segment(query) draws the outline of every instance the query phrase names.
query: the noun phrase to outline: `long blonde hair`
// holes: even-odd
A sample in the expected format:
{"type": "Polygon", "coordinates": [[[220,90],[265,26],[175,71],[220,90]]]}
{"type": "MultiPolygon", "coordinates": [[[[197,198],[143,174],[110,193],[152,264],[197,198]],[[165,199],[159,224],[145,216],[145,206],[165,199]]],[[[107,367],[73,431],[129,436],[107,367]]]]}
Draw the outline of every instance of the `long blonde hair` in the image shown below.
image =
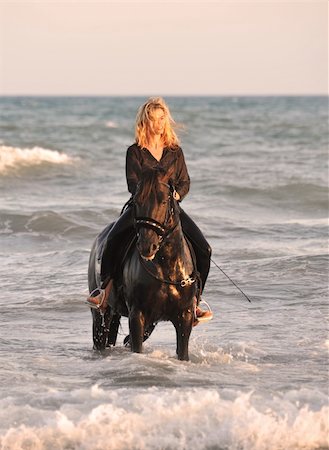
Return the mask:
{"type": "Polygon", "coordinates": [[[169,109],[162,97],[150,97],[139,109],[136,117],[135,128],[135,135],[136,143],[142,148],[146,147],[149,142],[150,132],[150,117],[153,111],[160,108],[164,113],[165,117],[165,124],[162,136],[163,143],[165,147],[176,148],[179,146],[179,140],[175,132],[176,123],[170,113],[169,109]]]}

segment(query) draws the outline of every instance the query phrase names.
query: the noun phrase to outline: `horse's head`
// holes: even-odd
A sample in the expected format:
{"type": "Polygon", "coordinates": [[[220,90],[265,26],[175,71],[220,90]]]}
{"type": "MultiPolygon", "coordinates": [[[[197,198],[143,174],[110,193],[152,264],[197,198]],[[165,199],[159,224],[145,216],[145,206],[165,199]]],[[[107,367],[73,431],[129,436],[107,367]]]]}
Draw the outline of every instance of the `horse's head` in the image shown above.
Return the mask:
{"type": "Polygon", "coordinates": [[[140,254],[145,260],[152,260],[155,256],[166,236],[174,229],[178,222],[179,212],[177,203],[173,197],[173,192],[174,188],[170,179],[170,173],[164,174],[157,170],[149,170],[144,172],[134,197],[135,217],[135,224],[138,236],[137,243],[137,247],[140,254]]]}

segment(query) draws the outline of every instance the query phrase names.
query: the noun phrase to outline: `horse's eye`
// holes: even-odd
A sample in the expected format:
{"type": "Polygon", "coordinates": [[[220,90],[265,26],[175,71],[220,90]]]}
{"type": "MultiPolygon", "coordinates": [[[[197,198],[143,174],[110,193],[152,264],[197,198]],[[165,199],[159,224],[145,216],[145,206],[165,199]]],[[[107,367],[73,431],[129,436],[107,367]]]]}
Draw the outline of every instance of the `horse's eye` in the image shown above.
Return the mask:
{"type": "Polygon", "coordinates": [[[167,201],[165,200],[161,202],[163,203],[161,204],[166,205],[167,203],[167,201]]]}

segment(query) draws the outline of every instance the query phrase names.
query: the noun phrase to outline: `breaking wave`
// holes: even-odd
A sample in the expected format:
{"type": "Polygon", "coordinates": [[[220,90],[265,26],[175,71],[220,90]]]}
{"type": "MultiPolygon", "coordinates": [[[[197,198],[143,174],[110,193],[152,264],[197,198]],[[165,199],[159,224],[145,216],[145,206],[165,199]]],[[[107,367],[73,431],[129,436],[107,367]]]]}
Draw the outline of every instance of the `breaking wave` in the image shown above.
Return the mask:
{"type": "Polygon", "coordinates": [[[0,145],[0,173],[4,173],[10,170],[25,166],[36,166],[44,163],[57,164],[71,164],[75,158],[70,157],[65,153],[36,146],[32,148],[23,148],[0,145]]]}
{"type": "MultiPolygon", "coordinates": [[[[126,389],[115,391],[105,391],[95,384],[90,390],[80,390],[71,393],[71,401],[59,410],[41,412],[32,406],[22,405],[16,407],[21,409],[20,418],[16,427],[9,428],[0,435],[0,447],[15,450],[27,448],[42,449],[101,449],[105,450],[144,449],[180,449],[193,448],[197,450],[209,449],[218,450],[299,450],[328,449],[328,408],[324,406],[316,411],[309,410],[308,406],[298,407],[290,398],[266,400],[266,405],[262,404],[262,399],[254,399],[252,393],[241,393],[225,392],[221,394],[215,390],[178,389],[163,391],[153,388],[138,392],[132,397],[126,389]],[[76,406],[76,401],[84,403],[83,414],[76,406]]],[[[16,415],[15,407],[11,405],[10,412],[16,415]]]]}

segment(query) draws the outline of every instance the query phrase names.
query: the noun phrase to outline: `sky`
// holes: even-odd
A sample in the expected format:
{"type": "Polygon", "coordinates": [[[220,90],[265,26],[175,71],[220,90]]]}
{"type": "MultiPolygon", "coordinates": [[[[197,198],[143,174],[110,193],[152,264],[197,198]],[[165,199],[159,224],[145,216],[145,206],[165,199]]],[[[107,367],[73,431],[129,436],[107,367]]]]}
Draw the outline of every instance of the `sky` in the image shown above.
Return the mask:
{"type": "Polygon", "coordinates": [[[170,1],[110,1],[63,0],[51,1],[0,0],[0,95],[328,95],[328,0],[286,1],[282,0],[170,1]]]}

